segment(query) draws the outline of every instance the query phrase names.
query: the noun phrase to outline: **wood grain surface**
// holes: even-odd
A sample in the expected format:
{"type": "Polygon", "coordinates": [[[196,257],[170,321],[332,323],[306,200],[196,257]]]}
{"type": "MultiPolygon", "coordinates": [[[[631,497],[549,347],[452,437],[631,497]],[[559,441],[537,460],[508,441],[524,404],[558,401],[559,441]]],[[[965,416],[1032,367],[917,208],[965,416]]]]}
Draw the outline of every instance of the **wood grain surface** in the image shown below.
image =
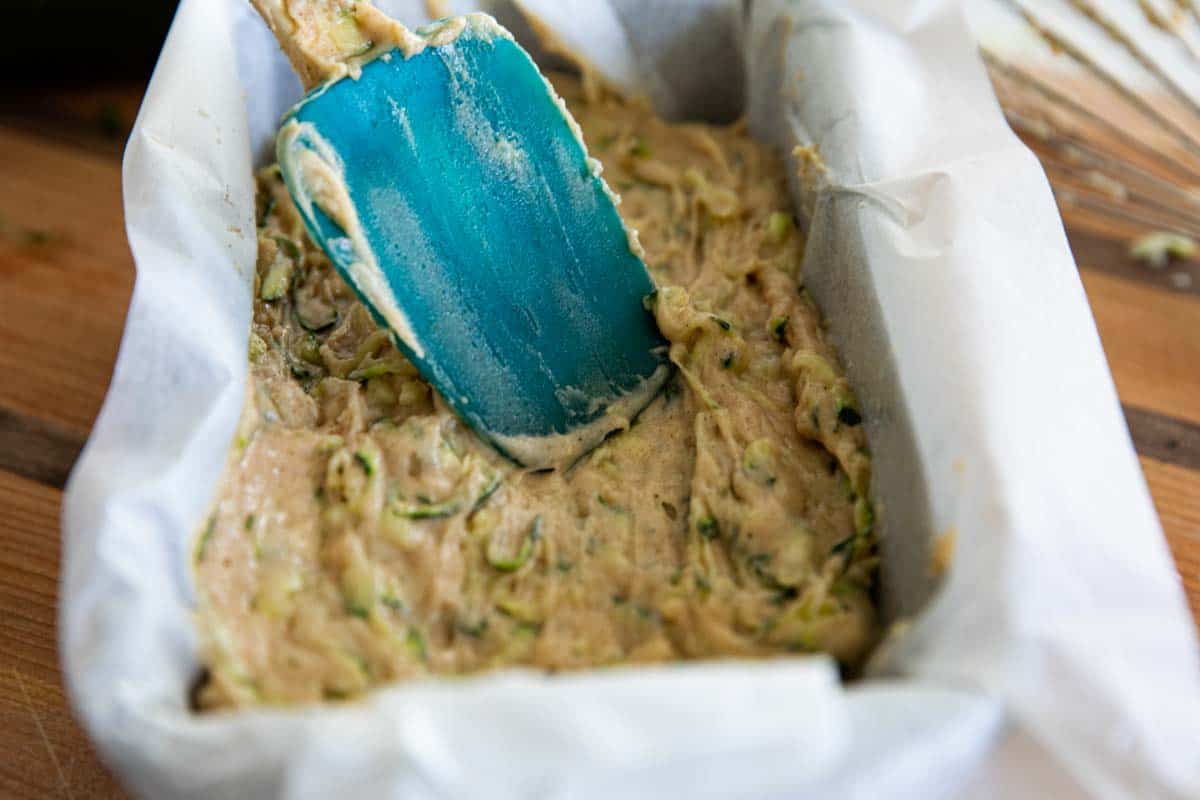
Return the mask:
{"type": "MultiPolygon", "coordinates": [[[[143,87],[128,85],[42,94],[24,101],[0,103],[0,376],[0,573],[0,751],[0,798],[99,798],[123,796],[72,718],[64,694],[57,658],[55,617],[59,555],[59,510],[62,486],[101,405],[115,359],[134,273],[123,227],[120,188],[120,148],[143,87]]],[[[1141,462],[1194,613],[1200,616],[1200,264],[1183,262],[1171,269],[1196,276],[1192,283],[1134,264],[1127,256],[1128,241],[1138,228],[1123,228],[1104,216],[1064,203],[1068,231],[1141,462]]]]}

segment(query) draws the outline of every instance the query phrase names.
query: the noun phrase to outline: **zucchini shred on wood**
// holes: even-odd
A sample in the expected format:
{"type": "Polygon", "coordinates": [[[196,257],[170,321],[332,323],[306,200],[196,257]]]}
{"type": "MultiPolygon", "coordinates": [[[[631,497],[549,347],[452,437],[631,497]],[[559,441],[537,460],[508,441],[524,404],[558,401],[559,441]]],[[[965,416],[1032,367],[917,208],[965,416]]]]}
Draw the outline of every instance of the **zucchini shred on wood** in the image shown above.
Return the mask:
{"type": "Polygon", "coordinates": [[[667,125],[645,106],[569,76],[552,79],[579,122],[631,228],[637,228],[657,290],[647,303],[668,341],[677,375],[628,430],[610,439],[567,472],[522,472],[486,446],[449,411],[310,241],[275,167],[258,173],[258,250],[247,401],[216,502],[193,547],[202,651],[209,677],[196,694],[202,708],[347,699],[389,682],[431,674],[459,674],[516,664],[558,670],[613,664],[826,652],[852,668],[877,640],[875,514],[869,500],[870,465],[862,414],[800,277],[804,238],[792,219],[782,160],[737,126],[667,125]]]}

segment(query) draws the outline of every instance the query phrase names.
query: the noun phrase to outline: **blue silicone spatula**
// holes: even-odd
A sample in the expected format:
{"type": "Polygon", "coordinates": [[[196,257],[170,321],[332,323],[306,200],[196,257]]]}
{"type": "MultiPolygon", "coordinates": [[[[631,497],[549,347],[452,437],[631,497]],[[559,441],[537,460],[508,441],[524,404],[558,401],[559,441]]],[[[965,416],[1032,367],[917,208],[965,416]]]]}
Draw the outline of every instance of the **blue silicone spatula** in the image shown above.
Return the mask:
{"type": "Polygon", "coordinates": [[[407,33],[409,45],[370,59],[358,74],[319,85],[285,116],[276,144],[283,177],[309,231],[381,324],[390,326],[398,346],[468,425],[512,460],[534,469],[568,465],[614,430],[625,426],[652,398],[668,377],[667,347],[645,305],[653,289],[636,242],[621,221],[595,161],[588,158],[578,127],[526,52],[488,16],[468,14],[407,33]]]}

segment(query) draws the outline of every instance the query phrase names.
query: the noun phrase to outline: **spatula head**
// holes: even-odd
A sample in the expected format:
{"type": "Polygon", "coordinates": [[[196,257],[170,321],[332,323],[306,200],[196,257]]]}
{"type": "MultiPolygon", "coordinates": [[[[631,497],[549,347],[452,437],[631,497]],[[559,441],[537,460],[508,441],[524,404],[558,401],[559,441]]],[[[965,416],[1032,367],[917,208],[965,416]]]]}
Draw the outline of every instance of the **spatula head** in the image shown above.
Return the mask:
{"type": "Polygon", "coordinates": [[[666,346],[645,304],[654,287],[593,160],[588,158],[575,123],[527,54],[502,30],[474,19],[455,40],[405,58],[398,49],[365,65],[358,80],[343,79],[313,91],[287,115],[276,146],[282,174],[310,232],[382,324],[390,324],[399,346],[463,419],[510,458],[531,467],[565,466],[643,408],[668,377],[666,346]]]}

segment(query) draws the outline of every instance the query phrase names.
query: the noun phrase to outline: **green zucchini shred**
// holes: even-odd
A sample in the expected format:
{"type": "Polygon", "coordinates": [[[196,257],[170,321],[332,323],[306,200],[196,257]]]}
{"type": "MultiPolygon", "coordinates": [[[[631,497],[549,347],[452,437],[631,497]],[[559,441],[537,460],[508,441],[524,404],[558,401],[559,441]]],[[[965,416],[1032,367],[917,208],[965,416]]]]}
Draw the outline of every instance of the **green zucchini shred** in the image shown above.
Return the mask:
{"type": "Polygon", "coordinates": [[[209,544],[214,534],[217,521],[217,517],[214,513],[208,520],[205,528],[199,537],[196,544],[194,552],[194,563],[198,564],[202,562],[206,555],[209,544]]]}
{"type": "Polygon", "coordinates": [[[353,456],[356,463],[360,465],[368,477],[374,475],[378,468],[377,459],[374,453],[363,450],[359,450],[354,452],[353,456]]]}
{"type": "Polygon", "coordinates": [[[849,555],[852,551],[858,537],[858,533],[853,533],[839,541],[833,545],[830,551],[830,555],[849,555]]]}
{"type": "Polygon", "coordinates": [[[317,367],[324,367],[324,362],[320,353],[321,341],[313,333],[307,333],[299,342],[296,349],[296,353],[302,361],[317,367]]]}
{"type": "Polygon", "coordinates": [[[771,562],[772,558],[771,553],[757,553],[747,556],[746,561],[748,566],[755,571],[762,570],[771,562]]]}
{"type": "Polygon", "coordinates": [[[514,634],[537,636],[541,632],[542,626],[542,622],[534,622],[523,620],[516,620],[514,627],[514,634]]]}
{"type": "Polygon", "coordinates": [[[356,369],[347,374],[349,379],[359,381],[375,378],[390,374],[403,374],[408,371],[404,364],[391,360],[384,359],[356,369]]]}
{"type": "Polygon", "coordinates": [[[257,363],[269,348],[267,342],[261,337],[252,332],[249,337],[248,346],[248,360],[252,363],[257,363]]]}
{"type": "Polygon", "coordinates": [[[536,609],[525,603],[512,598],[502,598],[495,601],[495,608],[502,614],[515,620],[541,624],[536,618],[537,616],[536,609]]]}
{"type": "Polygon", "coordinates": [[[321,368],[302,359],[292,354],[289,350],[285,350],[285,356],[290,371],[293,376],[301,380],[305,380],[320,377],[323,371],[321,368]]]}
{"type": "Polygon", "coordinates": [[[485,635],[489,627],[489,619],[485,616],[477,622],[472,624],[461,622],[456,623],[455,628],[458,632],[475,639],[480,639],[485,635]]]}
{"type": "Polygon", "coordinates": [[[410,655],[422,661],[426,660],[427,656],[427,652],[424,637],[418,628],[410,626],[407,631],[405,639],[405,645],[410,655]]]}
{"type": "Polygon", "coordinates": [[[873,530],[875,518],[873,506],[867,498],[863,497],[859,497],[855,500],[854,511],[854,519],[857,533],[864,537],[870,534],[873,530]]]}
{"type": "Polygon", "coordinates": [[[768,328],[771,333],[779,343],[786,344],[786,327],[789,320],[789,315],[775,316],[769,321],[768,328]]]}
{"type": "Polygon", "coordinates": [[[598,504],[603,507],[614,513],[621,514],[627,514],[629,510],[615,503],[607,498],[602,494],[597,494],[596,499],[598,504]]]}
{"type": "Polygon", "coordinates": [[[652,622],[659,622],[659,614],[657,610],[642,604],[634,604],[633,609],[637,617],[645,621],[652,622]]]}
{"type": "Polygon", "coordinates": [[[500,475],[494,475],[485,486],[476,500],[471,510],[473,513],[481,508],[501,486],[503,479],[500,475]]]}
{"type": "Polygon", "coordinates": [[[301,257],[301,252],[298,246],[291,240],[285,237],[278,236],[271,237],[290,259],[297,260],[301,257]]]}
{"type": "Polygon", "coordinates": [[[269,217],[276,206],[277,202],[275,196],[270,196],[265,203],[262,211],[257,221],[257,227],[262,228],[266,226],[269,217]]]}
{"type": "Polygon", "coordinates": [[[389,510],[396,515],[416,519],[427,519],[448,517],[468,508],[473,512],[479,508],[498,489],[502,482],[502,477],[489,469],[490,474],[479,494],[472,499],[468,498],[465,490],[443,501],[435,502],[422,495],[418,495],[414,504],[396,496],[390,501],[389,510]]]}
{"type": "Polygon", "coordinates": [[[459,512],[462,508],[462,501],[458,498],[452,498],[449,500],[438,503],[418,503],[394,502],[390,510],[397,515],[414,519],[429,519],[449,517],[459,512]]]}
{"type": "Polygon", "coordinates": [[[743,453],[742,466],[745,473],[759,484],[772,487],[777,481],[777,477],[774,473],[774,449],[769,439],[763,438],[752,441],[747,445],[743,453]]]}
{"type": "Polygon", "coordinates": [[[799,591],[797,587],[793,586],[779,586],[775,592],[771,600],[774,605],[784,605],[796,599],[799,595],[799,591]]]}
{"type": "Polygon", "coordinates": [[[354,51],[344,52],[344,58],[352,58],[364,55],[374,47],[374,42],[362,36],[362,32],[355,19],[352,10],[346,10],[341,13],[329,32],[334,42],[340,49],[345,47],[354,38],[359,38],[363,40],[354,51]]]}
{"type": "Polygon", "coordinates": [[[506,558],[495,553],[490,542],[486,552],[486,557],[490,565],[497,570],[503,572],[513,572],[519,569],[527,563],[532,555],[537,543],[542,537],[542,518],[539,514],[534,519],[516,554],[510,558],[506,558]]]}
{"type": "Polygon", "coordinates": [[[793,228],[792,216],[785,212],[776,211],[771,213],[768,219],[767,228],[767,238],[771,243],[778,244],[786,240],[793,228]]]}
{"type": "Polygon", "coordinates": [[[260,298],[265,301],[270,302],[277,300],[285,295],[290,285],[292,276],[293,262],[289,260],[277,260],[269,269],[260,286],[260,298]]]}

